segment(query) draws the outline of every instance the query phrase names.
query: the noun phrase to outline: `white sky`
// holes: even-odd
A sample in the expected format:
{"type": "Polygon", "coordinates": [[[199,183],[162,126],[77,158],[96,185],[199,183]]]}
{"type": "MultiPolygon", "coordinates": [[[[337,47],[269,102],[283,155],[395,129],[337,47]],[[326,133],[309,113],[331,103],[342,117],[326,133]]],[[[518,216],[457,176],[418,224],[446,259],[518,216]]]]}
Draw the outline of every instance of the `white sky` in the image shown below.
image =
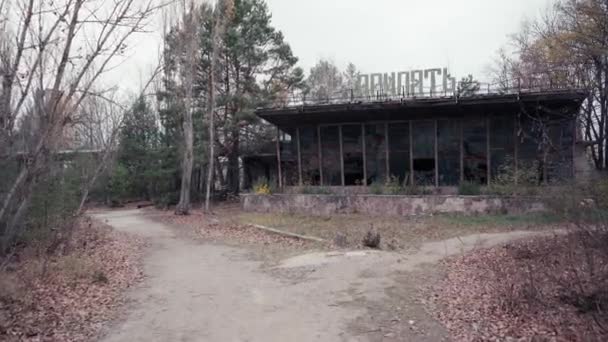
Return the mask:
{"type": "MultiPolygon", "coordinates": [[[[267,0],[273,19],[273,26],[282,31],[296,56],[300,58],[299,64],[307,73],[319,58],[328,58],[343,68],[351,61],[364,73],[401,71],[447,66],[458,79],[470,73],[480,80],[485,80],[487,67],[493,59],[497,50],[508,42],[508,35],[518,31],[524,19],[534,17],[549,6],[551,0],[318,0],[267,0]]],[[[132,47],[132,57],[121,67],[120,75],[125,81],[124,86],[137,89],[157,59],[160,31],[146,36],[139,36],[132,47]]]]}

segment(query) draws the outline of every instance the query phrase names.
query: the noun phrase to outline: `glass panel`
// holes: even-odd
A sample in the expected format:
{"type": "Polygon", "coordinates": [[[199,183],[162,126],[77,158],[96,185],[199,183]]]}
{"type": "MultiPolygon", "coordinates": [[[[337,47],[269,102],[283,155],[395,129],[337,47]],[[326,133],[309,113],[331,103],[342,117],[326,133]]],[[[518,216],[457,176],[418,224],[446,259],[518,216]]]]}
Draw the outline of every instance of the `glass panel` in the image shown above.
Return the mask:
{"type": "Polygon", "coordinates": [[[303,183],[306,185],[320,185],[320,177],[318,152],[318,136],[316,127],[300,127],[300,141],[301,155],[302,173],[303,183]]]}
{"type": "Polygon", "coordinates": [[[323,185],[341,185],[341,164],[339,140],[339,130],[338,126],[326,126],[321,128],[322,161],[323,177],[323,185]]]}
{"type": "Polygon", "coordinates": [[[520,126],[518,130],[518,168],[517,175],[519,184],[532,185],[538,185],[542,179],[541,166],[542,155],[539,148],[541,139],[540,138],[540,130],[534,126],[533,122],[526,118],[520,118],[520,126]]]}
{"type": "Polygon", "coordinates": [[[574,121],[570,120],[558,119],[555,125],[550,128],[549,133],[551,140],[550,149],[548,155],[548,165],[547,170],[548,181],[552,183],[557,182],[563,182],[572,178],[572,163],[573,151],[572,153],[573,143],[574,121]]]}
{"type": "Polygon", "coordinates": [[[363,165],[362,136],[362,125],[342,125],[343,151],[345,185],[363,185],[364,183],[363,165]]]}
{"type": "Polygon", "coordinates": [[[500,117],[491,117],[490,122],[491,171],[492,180],[495,180],[501,174],[505,174],[504,180],[510,182],[514,175],[514,154],[515,140],[514,136],[515,132],[515,122],[513,116],[502,116],[500,117]]]}
{"type": "Polygon", "coordinates": [[[386,143],[385,124],[374,124],[372,125],[366,125],[365,128],[367,175],[367,184],[371,184],[376,182],[383,183],[386,181],[386,143]]]}
{"type": "Polygon", "coordinates": [[[410,175],[410,148],[409,123],[389,123],[389,145],[390,175],[393,177],[398,177],[400,183],[409,183],[410,175]]]}
{"type": "Polygon", "coordinates": [[[463,121],[463,154],[464,178],[466,181],[482,184],[487,184],[487,141],[486,120],[481,118],[477,119],[471,119],[463,121]]]}
{"type": "Polygon", "coordinates": [[[460,121],[452,120],[438,120],[438,144],[439,186],[454,186],[460,184],[460,121]]]}
{"type": "Polygon", "coordinates": [[[435,121],[412,121],[413,147],[413,157],[414,179],[414,185],[429,186],[435,185],[435,121]]]}
{"type": "Polygon", "coordinates": [[[287,186],[293,186],[298,185],[299,181],[298,176],[297,153],[297,142],[295,138],[296,134],[296,128],[287,128],[282,130],[280,135],[281,141],[281,162],[282,170],[283,184],[287,186]]]}

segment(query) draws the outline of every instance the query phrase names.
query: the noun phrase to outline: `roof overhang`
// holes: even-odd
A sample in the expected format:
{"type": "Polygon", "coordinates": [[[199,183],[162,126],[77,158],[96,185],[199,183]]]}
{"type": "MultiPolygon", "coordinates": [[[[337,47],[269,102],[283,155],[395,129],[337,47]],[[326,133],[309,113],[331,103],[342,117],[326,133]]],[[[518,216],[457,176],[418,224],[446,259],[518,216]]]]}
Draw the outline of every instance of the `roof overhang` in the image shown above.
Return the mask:
{"type": "Polygon", "coordinates": [[[576,114],[588,92],[580,89],[542,91],[518,94],[488,94],[457,98],[453,97],[425,98],[406,98],[398,100],[390,100],[378,102],[357,102],[333,104],[322,104],[293,106],[278,108],[261,108],[256,111],[256,115],[275,125],[282,127],[315,124],[404,120],[445,117],[460,117],[468,115],[482,115],[519,112],[523,105],[527,108],[542,106],[553,109],[564,108],[576,114]]]}

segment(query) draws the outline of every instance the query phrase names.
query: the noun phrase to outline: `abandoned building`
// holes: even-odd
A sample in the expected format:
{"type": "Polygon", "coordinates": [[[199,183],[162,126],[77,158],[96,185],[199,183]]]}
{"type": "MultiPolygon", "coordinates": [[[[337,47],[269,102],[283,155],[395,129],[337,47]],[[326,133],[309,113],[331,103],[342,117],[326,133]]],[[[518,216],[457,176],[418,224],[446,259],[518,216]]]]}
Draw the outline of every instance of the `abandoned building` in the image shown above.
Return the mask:
{"type": "Polygon", "coordinates": [[[475,93],[464,96],[427,96],[338,101],[277,106],[258,109],[255,114],[278,128],[274,151],[246,157],[244,161],[246,184],[261,178],[272,180],[282,187],[304,185],[319,186],[363,186],[397,180],[403,185],[442,187],[454,187],[467,181],[487,185],[504,173],[519,174],[518,170],[532,169],[538,182],[556,183],[575,178],[576,143],[576,119],[586,93],[580,90],[566,89],[534,89],[526,91],[516,91],[475,93]]]}

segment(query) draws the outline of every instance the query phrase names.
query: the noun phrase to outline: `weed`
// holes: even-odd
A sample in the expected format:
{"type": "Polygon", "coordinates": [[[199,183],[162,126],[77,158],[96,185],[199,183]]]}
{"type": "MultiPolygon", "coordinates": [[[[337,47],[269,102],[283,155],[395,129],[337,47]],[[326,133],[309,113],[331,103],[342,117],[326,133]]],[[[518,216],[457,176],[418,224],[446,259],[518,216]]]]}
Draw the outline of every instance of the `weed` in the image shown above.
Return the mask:
{"type": "Polygon", "coordinates": [[[374,248],[378,248],[380,247],[381,237],[380,233],[374,229],[373,225],[372,224],[370,230],[368,230],[362,241],[362,242],[365,247],[374,248]]]}
{"type": "Polygon", "coordinates": [[[254,193],[260,195],[269,195],[273,192],[270,185],[269,184],[268,180],[263,178],[260,178],[254,183],[253,188],[254,193]]]}
{"type": "Polygon", "coordinates": [[[477,183],[465,181],[460,184],[458,190],[459,195],[466,196],[476,196],[481,195],[481,186],[477,183]]]}

